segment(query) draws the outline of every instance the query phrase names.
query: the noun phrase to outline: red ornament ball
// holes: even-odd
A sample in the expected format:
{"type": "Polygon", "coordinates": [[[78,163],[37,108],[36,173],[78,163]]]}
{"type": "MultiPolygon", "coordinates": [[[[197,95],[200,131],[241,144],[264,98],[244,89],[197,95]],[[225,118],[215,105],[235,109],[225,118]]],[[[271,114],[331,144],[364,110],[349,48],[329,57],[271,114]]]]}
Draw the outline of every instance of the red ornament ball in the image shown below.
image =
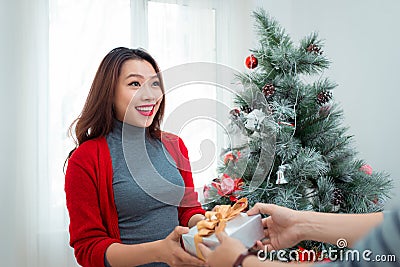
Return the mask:
{"type": "Polygon", "coordinates": [[[252,69],[256,68],[258,64],[258,59],[253,55],[251,55],[247,57],[245,61],[245,64],[247,68],[252,69]]]}

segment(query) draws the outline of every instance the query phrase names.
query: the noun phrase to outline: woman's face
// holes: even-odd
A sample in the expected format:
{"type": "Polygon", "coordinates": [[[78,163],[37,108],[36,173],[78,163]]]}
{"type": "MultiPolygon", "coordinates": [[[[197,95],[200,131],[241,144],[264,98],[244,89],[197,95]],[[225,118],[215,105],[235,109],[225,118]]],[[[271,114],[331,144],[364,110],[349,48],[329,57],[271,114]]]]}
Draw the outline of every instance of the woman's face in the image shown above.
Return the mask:
{"type": "Polygon", "coordinates": [[[163,93],[160,85],[160,81],[154,69],[150,63],[144,60],[128,60],[123,63],[116,89],[114,100],[114,106],[116,117],[119,120],[134,126],[141,127],[149,127],[152,123],[155,116],[158,110],[163,97],[163,93]]]}

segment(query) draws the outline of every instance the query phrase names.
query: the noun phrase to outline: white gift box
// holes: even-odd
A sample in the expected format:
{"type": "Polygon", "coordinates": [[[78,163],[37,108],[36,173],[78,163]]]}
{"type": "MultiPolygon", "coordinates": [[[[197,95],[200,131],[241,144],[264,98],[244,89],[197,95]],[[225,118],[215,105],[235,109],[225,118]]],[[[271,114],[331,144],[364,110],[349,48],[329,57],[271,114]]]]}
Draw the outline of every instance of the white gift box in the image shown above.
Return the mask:
{"type": "MultiPolygon", "coordinates": [[[[260,214],[252,216],[249,216],[245,213],[240,213],[234,218],[228,221],[226,225],[225,230],[226,234],[231,237],[239,240],[248,248],[253,246],[257,240],[264,238],[264,233],[260,214]]],[[[198,231],[196,225],[189,230],[188,234],[183,234],[182,237],[185,250],[191,254],[195,256],[197,255],[194,241],[194,237],[198,231]]],[[[220,244],[215,234],[213,234],[207,237],[203,237],[203,243],[208,247],[213,250],[220,244]]]]}

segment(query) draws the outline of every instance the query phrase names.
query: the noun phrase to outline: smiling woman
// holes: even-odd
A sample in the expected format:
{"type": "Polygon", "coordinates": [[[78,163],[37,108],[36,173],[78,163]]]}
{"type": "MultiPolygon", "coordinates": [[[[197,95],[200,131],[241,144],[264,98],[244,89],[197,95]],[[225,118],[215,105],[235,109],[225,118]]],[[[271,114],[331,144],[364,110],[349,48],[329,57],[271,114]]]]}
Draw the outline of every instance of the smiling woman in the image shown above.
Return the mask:
{"type": "Polygon", "coordinates": [[[140,60],[128,60],[123,64],[115,92],[114,109],[116,118],[121,121],[125,121],[130,124],[139,127],[149,127],[153,122],[155,114],[156,115],[161,105],[161,107],[159,118],[163,116],[164,110],[163,86],[158,76],[155,72],[154,68],[148,61],[140,60]]]}
{"type": "Polygon", "coordinates": [[[74,249],[78,263],[84,266],[133,266],[152,263],[148,266],[165,266],[178,263],[193,265],[202,265],[201,261],[185,252],[180,244],[180,236],[204,217],[204,212],[193,189],[193,181],[188,162],[187,150],[180,137],[160,131],[160,124],[164,111],[163,85],[157,64],[145,50],[120,47],[109,52],[100,64],[81,114],[71,126],[71,130],[75,125],[76,147],[69,154],[65,182],[66,201],[70,219],[70,244],[74,249]]]}
{"type": "Polygon", "coordinates": [[[163,116],[164,111],[163,88],[161,80],[159,77],[159,67],[153,58],[144,50],[119,47],[111,51],[103,60],[97,72],[82,112],[78,119],[75,120],[76,126],[75,130],[78,146],[88,140],[101,136],[107,135],[113,128],[113,119],[115,118],[121,121],[125,121],[135,126],[142,127],[149,127],[149,134],[154,137],[160,138],[160,122],[163,116]],[[136,106],[153,104],[156,109],[161,111],[155,113],[153,117],[141,115],[136,108],[136,106]],[[149,77],[151,84],[149,90],[148,81],[149,77]],[[132,104],[134,108],[132,112],[132,104]]]}

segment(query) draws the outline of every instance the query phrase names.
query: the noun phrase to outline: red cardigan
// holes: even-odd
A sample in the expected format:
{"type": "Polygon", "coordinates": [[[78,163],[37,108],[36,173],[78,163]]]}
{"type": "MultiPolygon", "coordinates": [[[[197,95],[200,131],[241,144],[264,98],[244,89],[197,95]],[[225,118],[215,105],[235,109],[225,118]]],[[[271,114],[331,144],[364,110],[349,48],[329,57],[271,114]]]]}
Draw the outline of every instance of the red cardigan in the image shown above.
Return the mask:
{"type": "MultiPolygon", "coordinates": [[[[103,136],[83,143],[76,149],[68,161],[68,165],[65,177],[66,202],[70,219],[69,231],[70,235],[70,244],[74,249],[75,256],[79,264],[85,267],[97,267],[104,266],[104,257],[106,249],[113,243],[121,243],[118,222],[118,217],[115,204],[112,184],[113,176],[112,162],[107,142],[103,136]]],[[[187,149],[180,138],[172,134],[162,133],[162,143],[174,159],[185,184],[185,193],[178,209],[178,214],[180,225],[187,226],[188,222],[192,215],[205,213],[197,199],[197,193],[193,190],[194,186],[187,149]]]]}

